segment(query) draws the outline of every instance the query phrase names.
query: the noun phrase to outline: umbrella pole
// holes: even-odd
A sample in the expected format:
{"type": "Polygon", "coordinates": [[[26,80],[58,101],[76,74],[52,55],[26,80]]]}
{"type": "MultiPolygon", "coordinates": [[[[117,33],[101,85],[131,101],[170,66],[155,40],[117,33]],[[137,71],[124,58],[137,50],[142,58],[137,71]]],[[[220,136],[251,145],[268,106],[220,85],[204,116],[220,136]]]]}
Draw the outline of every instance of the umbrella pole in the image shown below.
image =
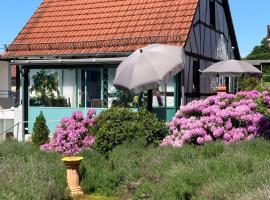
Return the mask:
{"type": "Polygon", "coordinates": [[[152,104],[153,94],[153,90],[148,90],[148,98],[147,107],[148,111],[152,111],[152,104]]]}

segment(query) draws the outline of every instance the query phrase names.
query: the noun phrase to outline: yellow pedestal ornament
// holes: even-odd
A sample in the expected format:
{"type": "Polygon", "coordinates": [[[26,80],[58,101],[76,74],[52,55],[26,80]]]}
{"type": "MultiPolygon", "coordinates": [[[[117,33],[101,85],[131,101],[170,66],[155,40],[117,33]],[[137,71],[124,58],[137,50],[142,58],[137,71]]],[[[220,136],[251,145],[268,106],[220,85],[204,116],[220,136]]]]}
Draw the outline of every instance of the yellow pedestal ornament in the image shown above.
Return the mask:
{"type": "Polygon", "coordinates": [[[62,158],[62,160],[64,163],[67,169],[67,180],[68,186],[71,192],[71,196],[76,196],[83,195],[83,192],[80,186],[79,173],[79,167],[80,163],[83,159],[83,157],[75,156],[71,156],[73,157],[66,157],[62,158]]]}

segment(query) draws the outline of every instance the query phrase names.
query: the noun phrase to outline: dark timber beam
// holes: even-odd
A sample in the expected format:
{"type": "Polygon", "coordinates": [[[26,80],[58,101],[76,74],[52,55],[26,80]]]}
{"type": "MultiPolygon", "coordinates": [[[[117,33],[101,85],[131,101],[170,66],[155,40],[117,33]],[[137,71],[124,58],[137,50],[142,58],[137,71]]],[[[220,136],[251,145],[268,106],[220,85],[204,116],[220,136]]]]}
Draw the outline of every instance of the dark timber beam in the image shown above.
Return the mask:
{"type": "Polygon", "coordinates": [[[211,62],[215,63],[220,61],[222,61],[214,58],[212,58],[202,55],[199,55],[195,53],[191,52],[186,52],[188,51],[184,52],[187,53],[185,54],[194,58],[201,59],[211,62]]]}

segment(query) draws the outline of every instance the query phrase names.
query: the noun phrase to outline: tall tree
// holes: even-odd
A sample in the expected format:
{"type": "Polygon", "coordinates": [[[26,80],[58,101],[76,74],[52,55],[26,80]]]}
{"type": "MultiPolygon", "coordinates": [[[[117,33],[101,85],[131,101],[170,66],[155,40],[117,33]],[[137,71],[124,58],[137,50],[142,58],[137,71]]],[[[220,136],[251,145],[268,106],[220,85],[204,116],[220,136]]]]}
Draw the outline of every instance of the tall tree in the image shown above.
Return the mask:
{"type": "Polygon", "coordinates": [[[259,46],[254,47],[254,48],[250,54],[245,58],[248,60],[263,60],[270,59],[270,49],[266,39],[265,37],[261,42],[261,45],[259,46]]]}

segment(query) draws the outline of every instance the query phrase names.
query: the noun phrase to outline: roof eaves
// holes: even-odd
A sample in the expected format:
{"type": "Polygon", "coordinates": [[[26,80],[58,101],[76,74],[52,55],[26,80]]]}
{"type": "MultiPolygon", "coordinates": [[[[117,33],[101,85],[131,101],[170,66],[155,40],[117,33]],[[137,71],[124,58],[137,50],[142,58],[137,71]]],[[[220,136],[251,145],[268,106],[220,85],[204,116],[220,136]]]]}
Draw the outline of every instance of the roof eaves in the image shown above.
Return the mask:
{"type": "Polygon", "coordinates": [[[128,56],[133,52],[101,52],[99,53],[86,53],[72,54],[74,53],[68,54],[53,54],[47,55],[49,54],[31,55],[24,55],[16,56],[4,57],[0,57],[0,60],[24,60],[44,59],[52,59],[59,58],[63,59],[72,58],[103,58],[120,57],[124,57],[128,56]]]}

